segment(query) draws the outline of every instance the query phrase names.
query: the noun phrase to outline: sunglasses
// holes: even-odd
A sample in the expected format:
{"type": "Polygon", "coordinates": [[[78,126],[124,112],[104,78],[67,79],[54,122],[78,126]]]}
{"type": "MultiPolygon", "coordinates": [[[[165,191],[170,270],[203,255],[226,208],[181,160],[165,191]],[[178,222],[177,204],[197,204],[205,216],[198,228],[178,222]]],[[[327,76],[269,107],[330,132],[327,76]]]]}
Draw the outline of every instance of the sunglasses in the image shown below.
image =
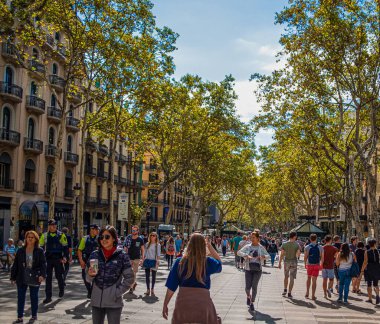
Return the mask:
{"type": "Polygon", "coordinates": [[[138,232],[138,230],[132,230],[132,232],[138,232]]]}
{"type": "Polygon", "coordinates": [[[111,238],[111,237],[112,236],[107,234],[105,235],[101,235],[99,236],[99,240],[105,240],[103,239],[108,240],[111,238]]]}

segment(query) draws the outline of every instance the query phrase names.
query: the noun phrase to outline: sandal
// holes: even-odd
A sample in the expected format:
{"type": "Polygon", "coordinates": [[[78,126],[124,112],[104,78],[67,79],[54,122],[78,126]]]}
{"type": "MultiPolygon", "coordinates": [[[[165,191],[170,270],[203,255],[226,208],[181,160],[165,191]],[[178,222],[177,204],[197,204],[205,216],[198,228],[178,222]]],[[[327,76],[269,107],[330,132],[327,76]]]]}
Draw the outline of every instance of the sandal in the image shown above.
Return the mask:
{"type": "Polygon", "coordinates": [[[149,296],[150,294],[150,290],[147,290],[144,294],[144,295],[149,296]]]}

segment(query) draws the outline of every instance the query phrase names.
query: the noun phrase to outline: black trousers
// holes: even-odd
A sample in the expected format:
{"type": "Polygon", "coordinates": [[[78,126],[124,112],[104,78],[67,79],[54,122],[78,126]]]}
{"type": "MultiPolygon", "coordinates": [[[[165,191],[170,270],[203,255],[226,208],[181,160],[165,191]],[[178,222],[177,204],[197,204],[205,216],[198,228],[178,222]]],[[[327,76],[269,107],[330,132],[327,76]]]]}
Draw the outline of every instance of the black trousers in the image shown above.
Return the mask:
{"type": "Polygon", "coordinates": [[[45,290],[46,296],[46,298],[49,299],[52,297],[52,277],[53,269],[54,269],[56,280],[57,278],[59,290],[61,292],[65,291],[64,290],[64,269],[63,264],[62,264],[60,259],[47,259],[47,267],[46,286],[45,290]]]}
{"type": "Polygon", "coordinates": [[[226,246],[222,246],[222,251],[224,257],[226,255],[227,247],[226,246]]]}
{"type": "Polygon", "coordinates": [[[70,266],[69,259],[64,265],[64,273],[63,278],[64,276],[64,281],[66,281],[67,275],[69,271],[70,266]]]}
{"type": "Polygon", "coordinates": [[[147,290],[149,290],[150,288],[150,272],[152,275],[152,282],[151,289],[155,289],[154,288],[156,280],[156,275],[157,271],[149,269],[145,269],[146,280],[147,290]]]}
{"type": "Polygon", "coordinates": [[[262,274],[262,271],[257,271],[245,270],[245,290],[247,295],[251,295],[252,297],[252,302],[254,302],[256,298],[258,284],[262,274]]]}
{"type": "Polygon", "coordinates": [[[92,284],[87,282],[86,279],[86,274],[85,269],[82,269],[82,278],[85,284],[88,294],[91,294],[92,290],[92,284]]]}

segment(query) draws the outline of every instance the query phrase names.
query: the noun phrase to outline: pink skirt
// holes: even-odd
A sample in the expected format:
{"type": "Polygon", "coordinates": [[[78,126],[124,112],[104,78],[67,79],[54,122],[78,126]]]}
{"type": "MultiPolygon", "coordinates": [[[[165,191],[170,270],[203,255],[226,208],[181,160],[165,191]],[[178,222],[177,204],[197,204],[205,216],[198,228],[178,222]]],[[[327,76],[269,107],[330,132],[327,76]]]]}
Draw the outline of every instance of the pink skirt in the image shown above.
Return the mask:
{"type": "Polygon", "coordinates": [[[215,307],[211,298],[210,293],[208,289],[202,288],[180,287],[176,300],[175,304],[175,308],[173,313],[172,324],[221,324],[221,318],[217,315],[215,307]]]}

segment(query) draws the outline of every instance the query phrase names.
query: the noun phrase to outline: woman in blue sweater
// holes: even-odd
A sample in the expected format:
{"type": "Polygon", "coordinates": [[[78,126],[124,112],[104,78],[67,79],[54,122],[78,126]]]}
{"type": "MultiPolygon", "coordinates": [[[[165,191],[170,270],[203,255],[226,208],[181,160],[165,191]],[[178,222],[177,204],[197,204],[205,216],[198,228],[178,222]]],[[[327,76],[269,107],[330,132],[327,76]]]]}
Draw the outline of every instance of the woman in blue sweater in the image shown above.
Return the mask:
{"type": "Polygon", "coordinates": [[[222,268],[221,260],[218,254],[212,246],[210,240],[205,238],[200,234],[195,233],[191,237],[187,248],[183,257],[176,260],[170,272],[166,283],[167,291],[163,307],[163,317],[168,320],[168,305],[175,291],[179,288],[178,296],[177,297],[173,314],[172,323],[180,324],[183,323],[204,323],[213,324],[222,323],[217,314],[209,292],[211,282],[210,278],[211,274],[217,273],[221,272],[222,268]],[[210,256],[207,256],[208,249],[210,256]],[[198,310],[195,313],[194,309],[198,310]]]}

